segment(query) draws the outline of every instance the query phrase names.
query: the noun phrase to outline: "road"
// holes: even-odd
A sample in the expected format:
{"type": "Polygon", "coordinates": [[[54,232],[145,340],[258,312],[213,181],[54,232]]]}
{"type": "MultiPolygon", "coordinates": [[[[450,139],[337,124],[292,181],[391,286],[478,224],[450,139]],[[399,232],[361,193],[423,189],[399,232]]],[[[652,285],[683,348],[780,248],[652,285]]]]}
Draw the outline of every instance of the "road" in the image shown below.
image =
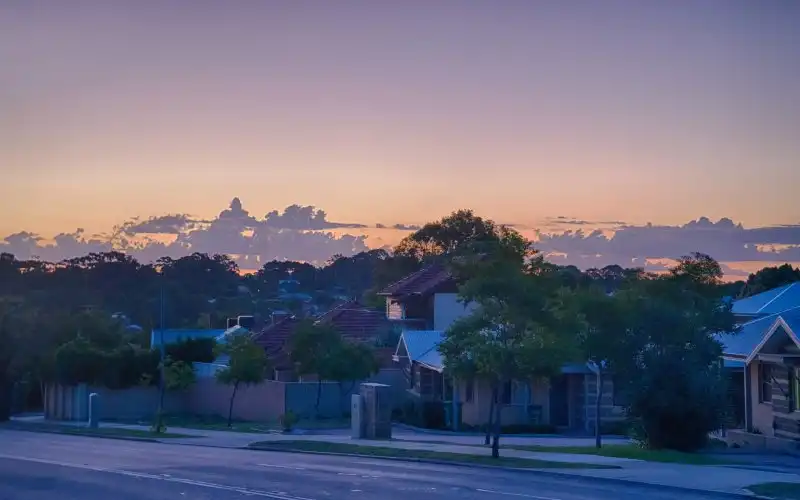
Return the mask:
{"type": "Polygon", "coordinates": [[[407,500],[411,495],[416,500],[496,500],[500,498],[542,500],[631,500],[639,498],[697,500],[708,497],[702,494],[681,493],[637,487],[559,478],[528,473],[368,459],[214,448],[199,446],[139,442],[0,430],[0,500],[50,500],[54,498],[81,500],[129,500],[204,499],[227,500],[251,497],[284,500],[360,499],[367,500],[407,500]]]}

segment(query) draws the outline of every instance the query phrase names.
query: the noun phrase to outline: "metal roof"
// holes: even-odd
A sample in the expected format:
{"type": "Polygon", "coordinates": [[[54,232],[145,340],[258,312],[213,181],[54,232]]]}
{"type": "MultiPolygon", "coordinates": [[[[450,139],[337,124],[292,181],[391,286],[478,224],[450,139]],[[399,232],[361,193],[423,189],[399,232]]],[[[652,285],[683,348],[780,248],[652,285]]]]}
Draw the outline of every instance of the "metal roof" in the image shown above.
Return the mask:
{"type": "Polygon", "coordinates": [[[402,333],[400,341],[404,344],[410,360],[422,364],[431,369],[442,372],[443,368],[443,360],[437,348],[443,339],[443,332],[430,330],[407,330],[402,333]]]}
{"type": "Polygon", "coordinates": [[[760,344],[763,338],[779,318],[782,318],[790,327],[794,332],[800,332],[800,304],[796,307],[784,311],[779,314],[770,314],[766,316],[755,319],[741,325],[739,333],[733,334],[720,335],[718,339],[723,345],[723,351],[725,355],[740,356],[746,357],[750,355],[755,348],[760,344]]]}
{"type": "MultiPolygon", "coordinates": [[[[217,338],[226,331],[222,329],[165,329],[163,332],[163,340],[165,344],[173,344],[187,339],[208,338],[217,338]]],[[[151,332],[151,347],[155,347],[161,345],[161,331],[156,329],[151,332]]]]}
{"type": "Polygon", "coordinates": [[[776,288],[742,299],[737,300],[733,302],[732,310],[734,314],[749,315],[776,314],[800,306],[800,282],[796,282],[776,288]]]}

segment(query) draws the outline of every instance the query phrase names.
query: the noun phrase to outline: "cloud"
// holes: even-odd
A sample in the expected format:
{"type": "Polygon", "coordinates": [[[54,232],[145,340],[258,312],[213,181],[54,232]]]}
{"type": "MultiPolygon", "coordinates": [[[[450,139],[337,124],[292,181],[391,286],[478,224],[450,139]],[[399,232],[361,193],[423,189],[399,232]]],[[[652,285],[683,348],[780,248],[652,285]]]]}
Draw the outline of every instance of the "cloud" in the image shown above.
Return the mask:
{"type": "Polygon", "coordinates": [[[418,225],[409,225],[397,223],[399,224],[393,224],[392,229],[393,229],[401,231],[416,231],[422,228],[418,225]]]}
{"type": "MultiPolygon", "coordinates": [[[[182,213],[132,219],[115,228],[110,234],[88,235],[81,229],[49,238],[27,231],[16,232],[0,240],[0,251],[13,253],[20,259],[36,258],[53,261],[115,249],[125,251],[143,262],[151,262],[163,256],[177,258],[195,252],[230,254],[243,269],[257,269],[267,261],[289,259],[321,264],[335,254],[350,255],[372,248],[391,248],[392,237],[384,232],[372,237],[367,237],[369,227],[397,232],[397,241],[407,232],[419,229],[418,225],[402,224],[366,224],[329,221],[325,211],[313,207],[293,204],[280,211],[271,211],[263,219],[251,215],[235,197],[228,207],[211,220],[204,220],[182,213]],[[347,229],[356,229],[355,234],[348,234],[347,229]]],[[[653,271],[665,270],[672,259],[697,251],[706,253],[724,263],[759,261],[778,263],[800,261],[800,224],[747,228],[726,218],[713,222],[705,216],[680,226],[652,225],[636,226],[615,221],[595,222],[573,217],[558,216],[545,219],[536,232],[536,247],[554,263],[576,266],[583,269],[614,264],[641,267],[653,271]],[[605,224],[617,227],[600,229],[605,224]]],[[[728,276],[743,277],[748,273],[725,264],[723,268],[728,276]]],[[[531,229],[524,224],[513,224],[518,228],[531,229]]]]}
{"type": "Polygon", "coordinates": [[[367,228],[365,224],[331,222],[327,220],[327,215],[325,211],[316,209],[312,206],[291,205],[285,208],[282,214],[276,210],[269,213],[265,216],[264,224],[269,227],[283,229],[306,230],[318,230],[338,228],[367,228]]]}
{"type": "Polygon", "coordinates": [[[629,265],[637,259],[672,259],[697,251],[706,253],[723,262],[754,261],[785,262],[800,261],[800,226],[778,226],[747,229],[727,218],[713,222],[705,216],[681,226],[658,226],[650,224],[643,226],[624,225],[614,230],[612,234],[599,230],[586,232],[580,229],[548,234],[538,232],[537,247],[547,254],[566,254],[562,258],[570,263],[584,267],[593,267],[610,263],[629,265]]]}

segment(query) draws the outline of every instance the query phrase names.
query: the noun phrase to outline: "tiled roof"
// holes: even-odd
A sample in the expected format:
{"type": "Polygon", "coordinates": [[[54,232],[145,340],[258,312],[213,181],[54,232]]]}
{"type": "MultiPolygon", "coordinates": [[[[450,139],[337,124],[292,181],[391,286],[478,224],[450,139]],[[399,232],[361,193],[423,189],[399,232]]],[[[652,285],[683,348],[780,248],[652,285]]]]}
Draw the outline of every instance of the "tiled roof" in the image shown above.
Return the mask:
{"type": "MultiPolygon", "coordinates": [[[[370,341],[380,334],[383,328],[388,328],[390,324],[383,311],[375,311],[352,300],[334,308],[316,318],[316,322],[330,324],[339,331],[343,338],[355,341],[370,341]]],[[[279,369],[291,366],[288,349],[289,340],[302,320],[292,316],[283,319],[265,328],[254,337],[255,342],[264,348],[274,367],[279,369]]]]}
{"type": "Polygon", "coordinates": [[[800,282],[795,282],[776,288],[742,299],[737,300],[733,302],[732,310],[734,314],[747,315],[762,315],[779,313],[800,306],[800,282]]]}
{"type": "Polygon", "coordinates": [[[440,264],[433,264],[411,274],[391,284],[379,293],[379,295],[388,296],[398,296],[414,294],[425,294],[436,287],[453,279],[451,274],[446,267],[440,264]]]}

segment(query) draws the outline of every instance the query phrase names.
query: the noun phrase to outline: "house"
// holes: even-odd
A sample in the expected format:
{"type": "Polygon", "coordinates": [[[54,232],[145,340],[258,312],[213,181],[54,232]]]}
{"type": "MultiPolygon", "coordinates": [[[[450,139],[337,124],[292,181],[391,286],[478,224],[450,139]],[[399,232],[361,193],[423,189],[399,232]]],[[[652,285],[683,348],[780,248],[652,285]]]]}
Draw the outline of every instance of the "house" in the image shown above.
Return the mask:
{"type": "MultiPolygon", "coordinates": [[[[365,306],[356,301],[348,301],[314,318],[314,322],[332,325],[346,340],[357,342],[371,342],[376,348],[376,354],[382,366],[391,365],[391,355],[394,348],[384,346],[384,337],[391,334],[392,326],[383,313],[365,306]]],[[[274,380],[293,381],[297,379],[290,357],[290,339],[303,320],[295,316],[285,315],[274,320],[272,324],[263,329],[253,337],[255,342],[264,348],[274,372],[274,380]]]]}
{"type": "MultiPolygon", "coordinates": [[[[453,428],[460,423],[475,426],[483,425],[488,421],[491,404],[491,391],[488,384],[467,380],[454,380],[445,373],[443,361],[437,349],[444,333],[457,319],[471,313],[475,304],[464,304],[458,297],[456,281],[444,266],[435,264],[409,275],[390,285],[378,295],[386,297],[386,318],[401,325],[402,333],[393,359],[406,371],[409,382],[409,395],[420,400],[441,402],[444,406],[448,421],[453,428]]],[[[572,363],[564,366],[558,376],[548,379],[513,381],[501,389],[501,424],[506,425],[547,424],[560,428],[588,432],[595,427],[596,372],[587,363],[572,363]]],[[[608,378],[604,382],[601,409],[604,420],[613,421],[623,418],[623,411],[612,381],[608,378]]]]}
{"type": "Polygon", "coordinates": [[[800,339],[800,281],[733,302],[732,310],[740,321],[740,331],[735,335],[722,336],[720,340],[723,344],[723,357],[726,366],[738,371],[743,389],[742,399],[743,427],[746,432],[771,437],[800,440],[800,370],[800,339]]]}

